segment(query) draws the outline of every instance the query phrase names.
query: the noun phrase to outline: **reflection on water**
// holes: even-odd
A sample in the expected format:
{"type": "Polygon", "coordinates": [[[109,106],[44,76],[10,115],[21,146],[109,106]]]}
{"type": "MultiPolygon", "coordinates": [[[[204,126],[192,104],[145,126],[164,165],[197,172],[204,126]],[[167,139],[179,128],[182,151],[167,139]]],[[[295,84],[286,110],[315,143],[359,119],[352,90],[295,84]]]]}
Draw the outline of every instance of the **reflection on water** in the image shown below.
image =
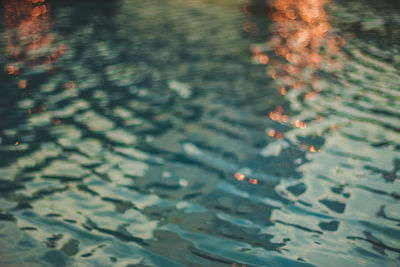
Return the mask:
{"type": "MultiPolygon", "coordinates": [[[[20,69],[26,66],[33,67],[45,64],[48,71],[52,70],[49,64],[57,60],[65,51],[65,46],[59,45],[57,49],[52,49],[51,53],[48,53],[54,38],[50,31],[51,27],[50,14],[50,9],[49,5],[46,1],[32,0],[20,0],[16,1],[4,1],[4,12],[5,24],[7,28],[7,42],[6,55],[9,59],[5,69],[9,75],[19,75],[20,69]]],[[[26,81],[23,80],[19,82],[20,88],[26,88],[26,81]]]]}
{"type": "Polygon", "coordinates": [[[356,0],[329,2],[323,0],[273,1],[267,7],[263,1],[181,1],[60,1],[4,1],[0,47],[7,57],[1,57],[0,128],[0,266],[11,266],[228,266],[335,266],[339,265],[396,266],[399,260],[399,167],[399,48],[384,32],[400,21],[398,13],[388,7],[356,0]]]}
{"type": "MultiPolygon", "coordinates": [[[[305,87],[312,91],[307,94],[308,98],[322,90],[316,71],[323,68],[339,70],[341,65],[337,59],[340,55],[340,48],[344,43],[344,39],[335,36],[332,31],[332,27],[329,22],[327,14],[324,9],[324,5],[329,1],[325,0],[315,0],[295,1],[277,0],[272,3],[271,19],[275,22],[271,28],[273,35],[267,47],[273,48],[276,55],[285,59],[286,62],[276,60],[271,63],[274,66],[269,71],[272,78],[281,80],[285,86],[296,89],[305,87]]],[[[279,89],[282,95],[286,94],[287,89],[283,87],[279,89]]]]}
{"type": "Polygon", "coordinates": [[[257,51],[274,52],[268,71],[279,91],[290,103],[291,112],[296,111],[294,117],[286,116],[282,106],[278,106],[269,113],[270,119],[279,123],[275,128],[265,130],[269,136],[279,140],[264,147],[261,153],[267,157],[281,155],[286,149],[293,147],[308,152],[306,161],[299,160],[298,170],[304,175],[300,181],[281,180],[276,189],[296,203],[293,207],[275,211],[271,217],[276,223],[270,230],[282,233],[293,241],[298,239],[297,231],[287,235],[287,228],[297,228],[314,234],[309,236],[303,235],[300,243],[286,245],[289,254],[305,253],[314,258],[314,262],[323,266],[330,253],[340,254],[334,259],[336,265],[339,261],[346,265],[348,254],[359,253],[366,257],[365,246],[368,242],[376,253],[369,258],[359,257],[355,261],[361,265],[378,264],[367,261],[390,255],[396,258],[399,252],[398,221],[389,224],[382,219],[382,210],[388,208],[398,216],[398,151],[399,131],[398,106],[398,83],[391,82],[392,78],[400,73],[388,62],[393,62],[385,49],[393,49],[398,55],[398,46],[382,45],[379,40],[353,36],[362,33],[343,31],[342,35],[348,36],[348,44],[336,34],[328,19],[324,6],[329,1],[273,1],[271,7],[272,30],[273,36],[265,47],[259,45],[253,46],[257,51]],[[289,123],[292,128],[284,134],[276,130],[289,123]],[[364,244],[337,241],[339,236],[346,240],[363,240],[364,244]],[[368,201],[363,203],[366,198],[381,199],[373,204],[368,201]],[[307,246],[313,244],[319,247],[311,251],[307,246]],[[346,250],[337,249],[340,243],[346,250]]]}
{"type": "MultiPolygon", "coordinates": [[[[295,93],[300,95],[307,101],[314,100],[326,85],[320,77],[321,73],[333,73],[338,76],[342,68],[343,61],[345,57],[340,49],[345,43],[344,39],[335,34],[331,25],[324,7],[330,1],[324,0],[309,0],[299,1],[277,0],[271,2],[271,11],[270,16],[273,23],[270,28],[273,36],[266,45],[265,48],[274,50],[276,57],[269,65],[268,73],[273,79],[277,81],[277,85],[280,95],[286,96],[290,90],[302,90],[295,93]]],[[[298,120],[291,121],[289,117],[283,113],[283,108],[279,105],[275,110],[271,111],[269,115],[270,119],[282,123],[289,123],[293,126],[299,128],[304,129],[308,126],[306,122],[298,120]]],[[[283,134],[272,129],[267,132],[269,136],[277,138],[282,138],[283,134]]],[[[262,47],[254,45],[253,50],[255,55],[261,54],[262,47]]],[[[316,121],[321,121],[323,117],[317,114],[314,119],[316,121]]],[[[315,152],[315,146],[309,146],[310,152],[315,152]]]]}

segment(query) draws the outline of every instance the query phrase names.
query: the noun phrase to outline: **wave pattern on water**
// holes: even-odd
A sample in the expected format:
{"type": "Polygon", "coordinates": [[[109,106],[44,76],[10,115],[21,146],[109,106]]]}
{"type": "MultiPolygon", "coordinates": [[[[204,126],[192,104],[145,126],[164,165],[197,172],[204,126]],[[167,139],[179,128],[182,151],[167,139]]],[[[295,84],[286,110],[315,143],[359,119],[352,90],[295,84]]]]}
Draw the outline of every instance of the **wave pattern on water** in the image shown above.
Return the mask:
{"type": "MultiPolygon", "coordinates": [[[[160,266],[227,266],[279,266],[326,265],[327,259],[335,265],[350,262],[360,265],[396,264],[399,256],[399,137],[399,70],[399,46],[379,42],[385,38],[355,37],[342,48],[348,58],[341,74],[321,73],[326,86],[316,98],[305,100],[293,89],[284,100],[274,88],[276,84],[266,76],[264,66],[250,61],[252,40],[242,30],[246,17],[240,10],[241,1],[155,1],[121,1],[100,4],[88,0],[72,6],[54,1],[48,7],[55,20],[52,30],[54,38],[48,51],[60,46],[66,48],[58,59],[40,67],[19,64],[19,75],[2,74],[1,108],[0,185],[0,261],[1,265],[38,266],[44,265],[123,266],[131,265],[160,266]],[[304,129],[269,120],[266,114],[278,104],[285,107],[294,118],[308,123],[304,129]],[[269,137],[264,130],[273,128],[283,133],[282,138],[269,137]],[[313,120],[319,114],[323,120],[313,120]]],[[[346,17],[347,13],[338,6],[337,15],[346,17]]],[[[3,57],[1,63],[5,68],[11,59],[3,57]]]]}

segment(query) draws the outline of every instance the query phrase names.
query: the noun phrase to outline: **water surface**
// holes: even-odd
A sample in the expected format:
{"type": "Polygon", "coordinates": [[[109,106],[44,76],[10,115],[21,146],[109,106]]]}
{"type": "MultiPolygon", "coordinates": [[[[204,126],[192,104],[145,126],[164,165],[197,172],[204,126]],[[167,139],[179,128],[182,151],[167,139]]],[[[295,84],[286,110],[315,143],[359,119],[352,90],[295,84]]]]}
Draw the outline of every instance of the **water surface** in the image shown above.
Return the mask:
{"type": "Polygon", "coordinates": [[[304,9],[299,1],[282,1],[293,6],[267,6],[261,1],[182,1],[178,0],[124,1],[47,1],[36,3],[21,1],[3,1],[1,31],[0,118],[0,266],[331,266],[398,266],[400,256],[400,189],[399,185],[400,157],[400,52],[400,12],[398,4],[388,1],[377,4],[372,1],[338,1],[324,5],[324,1],[308,1],[316,6],[304,9]],[[289,45],[292,36],[311,29],[315,32],[301,48],[289,45]],[[307,14],[318,21],[318,25],[307,19],[307,14]],[[310,10],[317,10],[315,18],[310,10]]]}

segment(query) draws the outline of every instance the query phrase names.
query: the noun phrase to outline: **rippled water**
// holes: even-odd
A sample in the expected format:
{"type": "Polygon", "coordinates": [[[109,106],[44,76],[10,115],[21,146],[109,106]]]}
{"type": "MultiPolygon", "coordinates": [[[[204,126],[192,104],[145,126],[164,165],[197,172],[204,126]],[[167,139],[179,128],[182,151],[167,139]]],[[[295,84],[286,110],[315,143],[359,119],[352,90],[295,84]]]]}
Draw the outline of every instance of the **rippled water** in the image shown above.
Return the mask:
{"type": "Polygon", "coordinates": [[[394,1],[337,1],[325,6],[333,40],[338,40],[333,55],[319,66],[303,65],[299,71],[288,68],[291,64],[275,53],[273,37],[291,38],[274,30],[277,26],[270,9],[260,1],[153,0],[149,1],[53,1],[33,4],[27,0],[3,2],[1,32],[1,53],[0,130],[0,266],[219,266],[398,266],[400,259],[400,153],[400,8],[394,1]],[[303,84],[300,89],[290,89],[292,83],[303,84]]]}

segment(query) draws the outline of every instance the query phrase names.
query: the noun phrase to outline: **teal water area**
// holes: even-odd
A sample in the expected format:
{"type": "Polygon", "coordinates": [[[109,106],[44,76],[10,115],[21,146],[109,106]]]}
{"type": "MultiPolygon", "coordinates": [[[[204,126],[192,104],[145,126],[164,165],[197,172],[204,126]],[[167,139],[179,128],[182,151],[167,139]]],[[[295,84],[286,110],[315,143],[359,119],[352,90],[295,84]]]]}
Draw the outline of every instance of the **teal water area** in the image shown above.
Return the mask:
{"type": "MultiPolygon", "coordinates": [[[[400,261],[400,10],[397,1],[335,1],[323,6],[328,18],[322,22],[338,43],[329,61],[323,61],[319,67],[304,65],[296,69],[290,55],[287,61],[279,55],[279,45],[270,40],[289,38],[294,26],[274,19],[273,9],[262,1],[153,0],[143,1],[19,1],[2,1],[0,32],[0,218],[0,266],[398,266],[400,261]],[[301,89],[291,89],[289,85],[297,82],[303,85],[301,89]]],[[[298,25],[306,25],[307,17],[296,15],[291,20],[305,20],[298,25]]],[[[320,59],[311,53],[305,58],[320,59]]]]}

